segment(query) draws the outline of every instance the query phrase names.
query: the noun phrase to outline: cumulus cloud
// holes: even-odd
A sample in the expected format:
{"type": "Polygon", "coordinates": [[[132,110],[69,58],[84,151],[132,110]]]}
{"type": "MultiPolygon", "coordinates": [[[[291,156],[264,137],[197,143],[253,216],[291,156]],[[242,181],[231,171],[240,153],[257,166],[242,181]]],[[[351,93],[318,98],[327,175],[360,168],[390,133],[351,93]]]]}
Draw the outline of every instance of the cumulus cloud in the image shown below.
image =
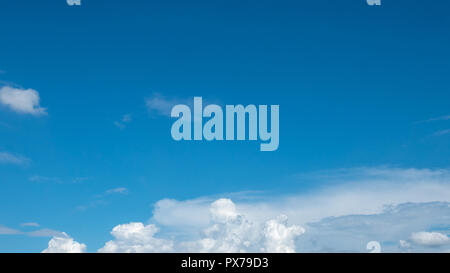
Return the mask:
{"type": "Polygon", "coordinates": [[[419,245],[433,247],[445,245],[450,244],[450,240],[448,236],[444,234],[437,232],[416,232],[411,234],[411,241],[419,245]]]}
{"type": "Polygon", "coordinates": [[[25,165],[29,163],[30,161],[31,160],[23,156],[6,152],[0,152],[0,164],[8,164],[21,165],[25,165]]]}
{"type": "Polygon", "coordinates": [[[0,89],[0,103],[18,113],[25,114],[30,114],[36,116],[43,115],[47,114],[46,108],[40,107],[40,98],[39,94],[36,90],[30,89],[23,89],[5,86],[0,89]]]}
{"type": "Polygon", "coordinates": [[[303,228],[296,226],[287,226],[287,217],[283,217],[263,223],[255,223],[250,221],[243,215],[238,212],[233,202],[228,199],[219,199],[211,204],[210,209],[210,215],[211,225],[203,231],[202,235],[198,238],[193,240],[182,240],[178,241],[156,238],[155,235],[159,230],[154,224],[145,225],[141,223],[133,223],[116,226],[111,233],[114,239],[106,243],[104,247],[99,250],[99,252],[259,252],[263,251],[268,252],[295,252],[295,238],[304,232],[303,228]]]}
{"type": "Polygon", "coordinates": [[[47,248],[41,252],[43,253],[81,253],[86,252],[86,245],[77,242],[72,238],[65,233],[62,233],[56,236],[55,236],[50,240],[48,244],[48,248],[47,248]]]}
{"type": "Polygon", "coordinates": [[[110,253],[118,252],[122,253],[167,252],[171,252],[174,244],[170,241],[156,238],[153,236],[160,230],[154,225],[145,225],[141,223],[128,223],[130,224],[125,224],[114,227],[111,234],[115,239],[106,243],[104,247],[99,250],[99,252],[110,253]]]}

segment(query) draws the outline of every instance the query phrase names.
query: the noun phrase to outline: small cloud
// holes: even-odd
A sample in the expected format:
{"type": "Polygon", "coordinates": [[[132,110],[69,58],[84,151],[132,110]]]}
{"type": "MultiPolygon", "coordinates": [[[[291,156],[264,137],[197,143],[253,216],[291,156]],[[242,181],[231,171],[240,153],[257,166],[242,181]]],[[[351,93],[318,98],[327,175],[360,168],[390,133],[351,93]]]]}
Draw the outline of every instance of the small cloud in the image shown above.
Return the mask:
{"type": "Polygon", "coordinates": [[[443,136],[449,134],[450,134],[450,129],[448,129],[444,130],[438,131],[433,134],[433,136],[440,137],[438,136],[443,136]]]}
{"type": "Polygon", "coordinates": [[[28,222],[24,223],[19,224],[23,227],[39,227],[40,225],[38,223],[34,222],[28,222]]]}
{"type": "Polygon", "coordinates": [[[6,152],[0,152],[0,164],[8,164],[21,165],[25,165],[29,163],[30,161],[31,160],[23,156],[6,152]]]}
{"type": "Polygon", "coordinates": [[[105,195],[116,194],[128,194],[128,189],[124,187],[120,187],[118,188],[110,189],[105,192],[105,195]]]}
{"type": "Polygon", "coordinates": [[[121,121],[116,121],[115,120],[114,125],[120,129],[125,129],[127,124],[131,122],[132,120],[132,115],[130,114],[126,114],[119,120],[121,121]]]}
{"type": "Polygon", "coordinates": [[[30,89],[24,89],[16,88],[8,86],[3,86],[5,87],[0,88],[0,103],[14,111],[18,113],[25,114],[30,114],[35,116],[46,115],[47,113],[47,109],[40,106],[40,98],[39,94],[36,90],[30,89]]]}

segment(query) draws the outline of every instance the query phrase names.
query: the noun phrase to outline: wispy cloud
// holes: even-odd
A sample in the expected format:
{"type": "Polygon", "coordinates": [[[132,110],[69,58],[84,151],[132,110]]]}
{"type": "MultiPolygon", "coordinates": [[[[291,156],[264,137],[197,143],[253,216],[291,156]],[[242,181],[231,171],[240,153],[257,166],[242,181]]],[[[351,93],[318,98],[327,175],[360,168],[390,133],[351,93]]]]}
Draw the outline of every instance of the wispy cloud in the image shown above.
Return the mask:
{"type": "Polygon", "coordinates": [[[33,182],[44,183],[48,183],[67,184],[75,184],[83,182],[89,180],[89,177],[77,177],[67,178],[63,179],[58,177],[52,177],[36,175],[32,175],[34,176],[29,177],[29,181],[33,182]]]}
{"type": "Polygon", "coordinates": [[[130,192],[127,188],[123,187],[117,187],[119,188],[115,188],[109,189],[102,193],[97,195],[93,198],[96,198],[88,203],[89,204],[81,205],[77,206],[76,209],[80,211],[84,211],[90,208],[94,208],[99,206],[108,204],[107,197],[113,195],[126,195],[130,192]]]}
{"type": "Polygon", "coordinates": [[[170,117],[172,107],[178,104],[182,104],[191,105],[192,101],[188,99],[170,98],[166,97],[163,95],[159,93],[154,93],[152,96],[145,99],[146,105],[147,108],[150,113],[153,113],[158,115],[170,117]]]}
{"type": "Polygon", "coordinates": [[[127,124],[131,122],[132,120],[132,115],[130,114],[125,114],[119,121],[115,121],[114,124],[117,127],[122,130],[126,128],[127,124]]]}
{"type": "Polygon", "coordinates": [[[38,223],[34,222],[27,222],[19,224],[23,227],[39,227],[40,225],[38,223]]]}
{"type": "Polygon", "coordinates": [[[60,236],[65,233],[62,232],[50,229],[44,228],[45,229],[41,229],[34,231],[25,233],[29,236],[34,237],[49,237],[60,236]]]}
{"type": "Polygon", "coordinates": [[[22,232],[16,229],[14,229],[1,225],[0,226],[0,235],[11,235],[22,234],[22,232]]]}
{"type": "Polygon", "coordinates": [[[433,118],[431,118],[429,119],[416,122],[416,124],[422,123],[426,123],[430,122],[439,121],[450,120],[450,115],[444,115],[446,116],[441,116],[433,118]]]}
{"type": "Polygon", "coordinates": [[[450,134],[450,129],[445,129],[447,130],[441,130],[434,133],[433,132],[433,136],[437,136],[436,137],[447,135],[450,134]]]}
{"type": "Polygon", "coordinates": [[[0,152],[0,164],[7,164],[24,165],[28,164],[31,160],[21,155],[9,153],[7,152],[0,152]]]}
{"type": "Polygon", "coordinates": [[[110,189],[106,191],[105,190],[105,195],[116,194],[128,194],[128,189],[124,187],[118,187],[120,188],[116,188],[110,189]]]}
{"type": "Polygon", "coordinates": [[[40,98],[39,94],[36,90],[32,89],[24,89],[6,86],[0,88],[0,104],[5,106],[18,113],[25,114],[30,114],[36,116],[47,115],[47,109],[40,106],[40,98]]]}
{"type": "Polygon", "coordinates": [[[41,226],[37,223],[33,222],[26,222],[28,223],[23,223],[19,225],[24,228],[29,228],[25,230],[21,230],[8,227],[1,225],[0,226],[0,235],[23,235],[33,237],[48,237],[59,236],[64,233],[52,229],[44,228],[31,231],[26,231],[30,228],[37,228],[41,226]]]}

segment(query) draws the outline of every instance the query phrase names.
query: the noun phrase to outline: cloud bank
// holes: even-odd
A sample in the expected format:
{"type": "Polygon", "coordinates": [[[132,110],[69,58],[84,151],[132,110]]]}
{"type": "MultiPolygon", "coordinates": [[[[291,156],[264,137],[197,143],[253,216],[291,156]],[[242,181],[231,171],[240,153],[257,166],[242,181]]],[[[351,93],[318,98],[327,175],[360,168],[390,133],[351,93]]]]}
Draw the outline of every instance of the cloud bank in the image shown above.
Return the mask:
{"type": "Polygon", "coordinates": [[[382,252],[445,252],[450,250],[449,236],[450,230],[450,174],[448,170],[384,168],[356,168],[310,174],[309,178],[325,181],[327,186],[311,191],[281,196],[259,195],[252,196],[234,195],[233,202],[225,196],[221,198],[204,197],[196,199],[180,201],[171,199],[164,199],[155,204],[153,214],[148,224],[142,223],[135,223],[120,224],[113,228],[111,234],[113,238],[102,247],[98,252],[368,252],[366,243],[374,241],[380,244],[382,252]]]}

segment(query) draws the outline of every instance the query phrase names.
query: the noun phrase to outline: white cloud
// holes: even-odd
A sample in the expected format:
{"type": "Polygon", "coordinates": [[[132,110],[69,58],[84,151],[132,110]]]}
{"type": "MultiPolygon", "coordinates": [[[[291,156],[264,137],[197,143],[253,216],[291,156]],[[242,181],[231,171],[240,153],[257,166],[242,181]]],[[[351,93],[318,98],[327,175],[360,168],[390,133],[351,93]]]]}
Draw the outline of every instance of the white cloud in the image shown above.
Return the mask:
{"type": "Polygon", "coordinates": [[[266,222],[257,222],[249,221],[246,216],[238,212],[234,203],[228,199],[219,199],[211,204],[210,209],[210,215],[211,225],[205,229],[201,238],[191,241],[181,242],[178,247],[181,251],[194,252],[223,252],[227,253],[260,252],[295,252],[295,245],[294,241],[296,237],[304,233],[304,229],[298,226],[287,226],[287,217],[281,216],[276,219],[272,219],[266,222]]]}
{"type": "Polygon", "coordinates": [[[29,114],[37,116],[47,114],[46,109],[40,106],[40,98],[39,94],[36,90],[30,89],[23,89],[6,86],[0,88],[0,103],[19,113],[25,114],[29,114]]]}
{"type": "Polygon", "coordinates": [[[48,248],[47,248],[41,252],[43,253],[81,253],[86,252],[86,246],[87,245],[76,242],[73,238],[69,237],[66,233],[62,233],[59,235],[55,236],[50,240],[48,244],[48,248]]]}
{"type": "Polygon", "coordinates": [[[28,164],[30,161],[31,160],[23,156],[6,152],[0,152],[0,164],[7,164],[24,165],[28,164]]]}
{"type": "Polygon", "coordinates": [[[296,249],[295,245],[295,241],[296,237],[304,233],[305,229],[301,227],[297,226],[287,226],[287,216],[282,215],[276,220],[271,220],[267,222],[264,230],[265,242],[265,251],[272,253],[294,253],[296,249]]]}
{"type": "Polygon", "coordinates": [[[110,234],[115,238],[104,245],[98,252],[109,253],[115,252],[128,253],[158,252],[168,252],[172,251],[172,242],[167,240],[158,239],[153,236],[158,232],[158,228],[154,225],[145,225],[141,223],[131,223],[115,226],[110,234]]]}
{"type": "Polygon", "coordinates": [[[411,234],[411,241],[418,245],[434,247],[443,245],[450,244],[450,240],[448,236],[444,234],[437,232],[417,232],[411,234]]]}

